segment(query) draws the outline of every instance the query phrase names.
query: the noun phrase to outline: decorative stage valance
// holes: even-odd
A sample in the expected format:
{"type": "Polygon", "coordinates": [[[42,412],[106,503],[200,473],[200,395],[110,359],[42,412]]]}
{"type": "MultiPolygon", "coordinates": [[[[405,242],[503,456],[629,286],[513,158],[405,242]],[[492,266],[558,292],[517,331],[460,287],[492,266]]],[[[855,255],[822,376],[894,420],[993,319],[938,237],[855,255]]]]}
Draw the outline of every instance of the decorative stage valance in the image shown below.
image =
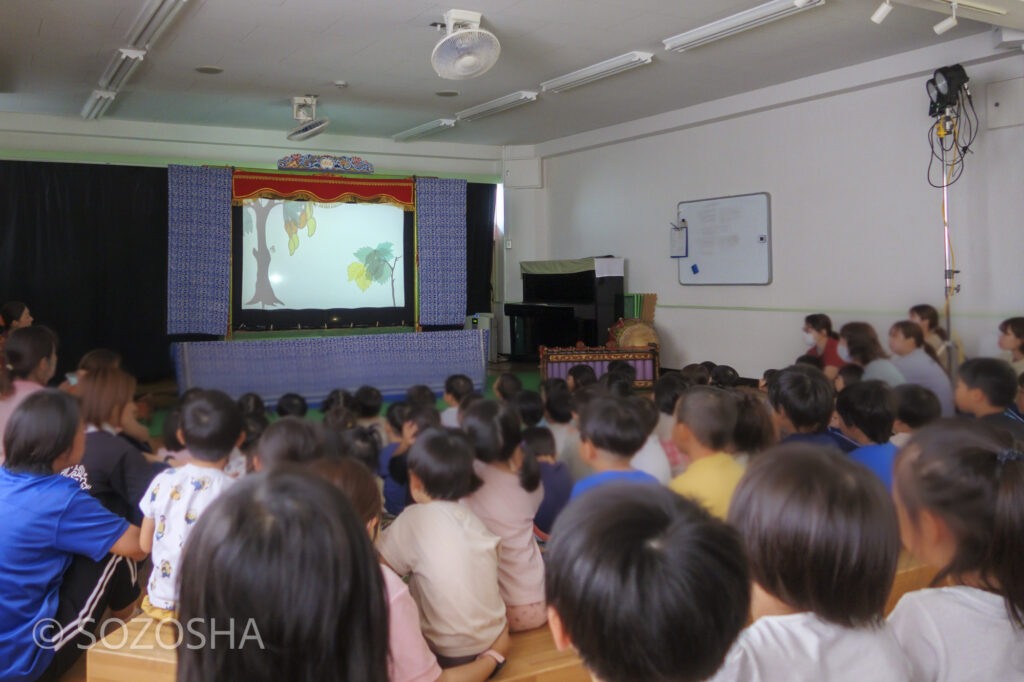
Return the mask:
{"type": "Polygon", "coordinates": [[[243,200],[258,197],[268,197],[295,200],[307,200],[329,203],[361,202],[390,204],[405,210],[414,210],[414,179],[396,179],[350,178],[333,176],[235,171],[232,178],[232,202],[238,205],[243,200]]]}

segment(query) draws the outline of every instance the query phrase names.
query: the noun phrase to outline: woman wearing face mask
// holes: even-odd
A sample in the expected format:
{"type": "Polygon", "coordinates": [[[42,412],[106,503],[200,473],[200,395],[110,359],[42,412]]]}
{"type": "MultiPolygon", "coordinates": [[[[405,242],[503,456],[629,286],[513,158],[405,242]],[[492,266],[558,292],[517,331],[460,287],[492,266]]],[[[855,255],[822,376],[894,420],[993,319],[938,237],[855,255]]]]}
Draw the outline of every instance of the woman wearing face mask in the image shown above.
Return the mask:
{"type": "Polygon", "coordinates": [[[839,333],[838,353],[844,360],[855,363],[864,368],[863,381],[878,380],[888,383],[892,388],[906,382],[902,373],[890,360],[872,326],[864,322],[852,322],[843,325],[839,333]]]}
{"type": "Polygon", "coordinates": [[[820,358],[823,365],[823,371],[830,380],[834,380],[840,369],[848,363],[841,358],[838,353],[839,336],[833,331],[832,322],[826,314],[811,314],[806,317],[802,331],[805,345],[810,347],[805,354],[814,357],[820,358]]]}

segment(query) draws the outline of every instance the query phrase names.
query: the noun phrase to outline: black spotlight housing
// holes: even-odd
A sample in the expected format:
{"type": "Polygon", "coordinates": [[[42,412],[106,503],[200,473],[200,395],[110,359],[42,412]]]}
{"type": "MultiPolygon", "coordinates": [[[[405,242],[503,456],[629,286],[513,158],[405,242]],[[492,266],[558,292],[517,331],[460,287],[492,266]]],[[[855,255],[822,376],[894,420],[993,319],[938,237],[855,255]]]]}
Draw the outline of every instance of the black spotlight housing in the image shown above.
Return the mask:
{"type": "Polygon", "coordinates": [[[969,79],[964,68],[959,64],[939,68],[934,72],[933,77],[926,82],[926,91],[929,97],[929,115],[933,117],[939,116],[947,107],[955,106],[962,90],[968,85],[969,79]]]}

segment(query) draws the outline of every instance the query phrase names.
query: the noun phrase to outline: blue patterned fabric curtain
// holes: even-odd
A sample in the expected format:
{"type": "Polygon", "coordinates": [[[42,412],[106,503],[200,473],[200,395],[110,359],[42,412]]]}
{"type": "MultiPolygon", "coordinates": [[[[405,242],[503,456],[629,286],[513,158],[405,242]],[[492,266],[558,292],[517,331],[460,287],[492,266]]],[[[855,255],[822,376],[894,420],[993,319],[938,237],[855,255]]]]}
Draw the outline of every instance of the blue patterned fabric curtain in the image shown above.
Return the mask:
{"type": "Polygon", "coordinates": [[[167,334],[202,334],[223,335],[229,326],[231,271],[231,187],[232,171],[227,168],[210,168],[191,166],[171,165],[168,169],[168,214],[169,222],[168,247],[167,334]]]}
{"type": "Polygon", "coordinates": [[[467,184],[466,180],[418,178],[416,184],[417,237],[419,259],[420,325],[462,325],[465,321],[467,297],[466,250],[466,202],[467,184]]]}

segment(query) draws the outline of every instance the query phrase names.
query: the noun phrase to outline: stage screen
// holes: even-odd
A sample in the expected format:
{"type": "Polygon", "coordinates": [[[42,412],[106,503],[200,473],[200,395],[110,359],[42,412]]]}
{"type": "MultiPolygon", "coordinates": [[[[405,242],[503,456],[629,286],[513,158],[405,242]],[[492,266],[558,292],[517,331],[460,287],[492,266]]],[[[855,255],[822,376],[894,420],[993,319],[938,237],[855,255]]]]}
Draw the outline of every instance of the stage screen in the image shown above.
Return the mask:
{"type": "Polygon", "coordinates": [[[331,204],[256,198],[235,209],[233,288],[235,328],[271,329],[413,324],[412,213],[387,204],[351,203],[331,204]]]}

